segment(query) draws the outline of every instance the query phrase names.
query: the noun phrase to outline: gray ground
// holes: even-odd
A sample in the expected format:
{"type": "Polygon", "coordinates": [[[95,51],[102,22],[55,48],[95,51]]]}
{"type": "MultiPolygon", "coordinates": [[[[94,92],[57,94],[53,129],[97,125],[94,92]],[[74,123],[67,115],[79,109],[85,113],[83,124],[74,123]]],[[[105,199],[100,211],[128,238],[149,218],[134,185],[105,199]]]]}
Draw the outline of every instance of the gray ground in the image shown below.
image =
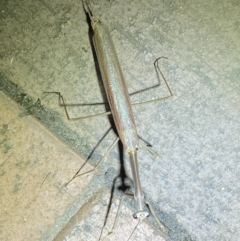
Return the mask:
{"type": "MultiPolygon", "coordinates": [[[[239,136],[240,132],[239,118],[240,84],[240,41],[240,2],[236,0],[218,1],[189,1],[140,0],[112,1],[111,5],[106,0],[102,0],[94,7],[94,13],[106,23],[112,35],[126,79],[130,93],[151,85],[156,82],[156,74],[153,67],[154,60],[161,55],[169,58],[159,63],[172,90],[174,96],[170,99],[161,102],[134,107],[135,118],[140,136],[150,142],[155,150],[163,157],[160,161],[143,150],[139,150],[141,180],[146,197],[153,203],[158,215],[172,230],[170,240],[225,240],[238,241],[240,236],[240,186],[239,182],[240,162],[239,136]]],[[[63,109],[58,106],[57,95],[44,95],[43,91],[60,91],[68,103],[89,103],[102,102],[104,98],[103,89],[96,71],[88,34],[88,25],[80,0],[56,1],[2,0],[0,4],[0,86],[4,92],[26,105],[30,102],[25,95],[19,93],[26,93],[35,102],[40,98],[46,112],[26,108],[40,119],[62,139],[86,157],[97,144],[110,125],[107,117],[77,122],[68,122],[63,109]]],[[[113,170],[118,168],[118,150],[116,147],[109,155],[97,174],[99,178],[94,180],[98,189],[102,184],[111,187],[111,182],[118,172],[113,170]]],[[[146,100],[167,94],[166,88],[163,84],[158,90],[131,97],[133,102],[146,100]]],[[[106,109],[93,106],[89,108],[71,108],[70,115],[75,117],[102,111],[106,109]]],[[[93,164],[100,158],[114,139],[113,134],[98,147],[92,159],[93,164]]],[[[94,192],[91,184],[89,192],[94,192]]]]}

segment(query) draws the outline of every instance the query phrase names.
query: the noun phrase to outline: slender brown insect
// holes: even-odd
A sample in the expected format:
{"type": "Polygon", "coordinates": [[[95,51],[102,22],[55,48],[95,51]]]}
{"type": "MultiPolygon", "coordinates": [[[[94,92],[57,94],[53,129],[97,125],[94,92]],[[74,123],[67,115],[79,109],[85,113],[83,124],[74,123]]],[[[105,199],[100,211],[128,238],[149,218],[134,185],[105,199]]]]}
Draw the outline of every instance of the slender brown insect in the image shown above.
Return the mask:
{"type": "MultiPolygon", "coordinates": [[[[123,143],[124,150],[128,153],[132,172],[134,187],[134,197],[136,201],[137,210],[133,215],[133,217],[141,221],[148,217],[150,212],[164,233],[168,233],[169,229],[165,225],[160,222],[154,213],[152,206],[144,200],[144,197],[140,181],[137,153],[140,145],[148,149],[149,151],[157,156],[160,156],[156,153],[142,141],[139,138],[137,132],[133,115],[132,106],[124,78],[113,42],[106,26],[97,18],[93,14],[89,5],[83,0],[83,6],[90,19],[94,35],[93,38],[94,46],[104,86],[111,112],[102,113],[90,116],[71,119],[68,114],[64,100],[60,93],[56,92],[50,92],[58,94],[61,101],[65,109],[66,114],[69,120],[78,119],[82,119],[104,115],[112,114],[115,125],[119,136],[110,148],[109,151],[119,140],[123,143]],[[145,209],[147,205],[148,209],[145,209]]],[[[159,71],[166,85],[170,95],[160,100],[173,96],[171,90],[168,84],[158,66],[158,62],[162,57],[156,60],[154,64],[159,71]]],[[[75,175],[70,181],[71,181],[76,177],[87,173],[96,169],[100,164],[106,155],[104,156],[93,170],[78,174],[80,173],[80,169],[75,175]]],[[[154,100],[146,101],[145,103],[158,101],[161,99],[156,99],[154,100]]],[[[118,215],[117,215],[112,230],[114,229],[118,215]]],[[[136,103],[135,105],[143,104],[141,103],[136,103]]],[[[152,88],[158,86],[158,85],[151,87],[152,88]]]]}

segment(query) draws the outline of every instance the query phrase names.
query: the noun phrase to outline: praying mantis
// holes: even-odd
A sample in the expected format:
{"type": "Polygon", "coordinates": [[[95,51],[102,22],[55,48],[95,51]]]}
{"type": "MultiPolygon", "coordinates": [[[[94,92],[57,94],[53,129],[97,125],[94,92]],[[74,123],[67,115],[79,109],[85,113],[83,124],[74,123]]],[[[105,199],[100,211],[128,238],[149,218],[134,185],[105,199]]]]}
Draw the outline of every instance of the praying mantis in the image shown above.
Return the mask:
{"type": "MultiPolygon", "coordinates": [[[[94,34],[93,39],[94,47],[104,86],[109,106],[111,111],[109,112],[76,118],[70,118],[62,95],[58,92],[45,92],[48,93],[53,93],[58,94],[60,101],[64,107],[68,120],[74,120],[85,119],[91,117],[98,117],[104,115],[112,115],[117,132],[118,137],[112,145],[109,150],[119,141],[121,141],[125,152],[127,153],[129,158],[132,174],[134,186],[134,196],[137,210],[132,216],[140,221],[141,221],[147,218],[151,213],[154,218],[163,232],[168,233],[169,229],[162,223],[158,220],[150,203],[146,202],[141,186],[139,168],[137,152],[140,145],[155,155],[160,156],[148,146],[139,137],[136,127],[129,95],[122,71],[112,39],[108,30],[104,23],[94,15],[89,3],[83,0],[83,7],[90,20],[92,29],[94,34]]],[[[158,61],[164,57],[159,57],[154,63],[155,68],[159,71],[164,81],[169,93],[169,95],[163,98],[146,101],[146,103],[154,102],[171,97],[172,96],[172,92],[158,65],[158,61]]],[[[78,176],[85,174],[94,170],[98,167],[104,158],[102,158],[94,169],[86,172],[80,173],[80,169],[69,182],[78,176]]],[[[156,86],[150,87],[153,88],[160,85],[159,82],[156,86]]],[[[139,105],[143,103],[137,103],[134,105],[139,105]]],[[[116,220],[115,220],[112,231],[113,231],[116,220]]]]}

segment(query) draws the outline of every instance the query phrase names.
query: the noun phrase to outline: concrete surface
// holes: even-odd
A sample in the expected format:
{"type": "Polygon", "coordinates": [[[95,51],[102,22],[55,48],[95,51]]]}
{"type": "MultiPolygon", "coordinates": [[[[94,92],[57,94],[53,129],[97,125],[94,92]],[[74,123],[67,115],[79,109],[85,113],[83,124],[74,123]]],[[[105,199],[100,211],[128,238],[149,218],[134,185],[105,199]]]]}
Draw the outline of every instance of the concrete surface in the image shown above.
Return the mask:
{"type": "MultiPolygon", "coordinates": [[[[108,1],[100,0],[94,8],[94,13],[106,23],[112,35],[126,79],[130,93],[151,85],[156,82],[156,74],[153,67],[154,60],[161,55],[170,58],[159,63],[174,94],[173,98],[161,102],[134,107],[135,115],[139,135],[151,143],[154,150],[161,154],[163,160],[158,160],[144,150],[139,151],[141,177],[145,194],[148,200],[152,202],[158,216],[171,230],[168,240],[239,240],[240,232],[240,187],[239,180],[240,162],[239,137],[240,131],[239,118],[240,84],[239,80],[240,44],[239,1],[230,0],[222,1],[176,1],[142,0],[112,1],[111,6],[108,1]]],[[[11,101],[1,94],[1,157],[1,183],[5,188],[1,187],[1,226],[0,239],[11,240],[17,233],[20,240],[53,240],[57,237],[61,240],[97,240],[106,214],[100,207],[106,208],[113,180],[118,174],[119,162],[118,148],[111,151],[97,172],[74,180],[64,196],[59,187],[74,174],[82,160],[81,155],[85,160],[110,126],[109,119],[105,117],[76,122],[68,122],[63,109],[58,104],[57,95],[44,95],[43,91],[60,91],[68,103],[92,103],[103,102],[105,98],[103,89],[95,65],[88,34],[88,25],[82,7],[81,1],[33,1],[27,0],[17,1],[5,0],[0,2],[0,89],[25,108],[7,119],[11,101]],[[46,131],[43,139],[29,129],[13,138],[13,130],[7,131],[6,127],[13,123],[28,126],[30,122],[35,121],[29,114],[39,119],[59,140],[46,131]],[[61,163],[55,161],[49,166],[42,165],[34,166],[35,161],[26,161],[38,150],[43,152],[46,160],[61,153],[61,163]],[[8,162],[7,155],[12,152],[21,157],[15,149],[19,142],[24,153],[22,158],[8,162]],[[39,187],[49,172],[57,176],[51,180],[46,179],[47,186],[39,187]],[[36,224],[24,225],[24,218],[33,218],[36,224]],[[40,146],[49,138],[54,138],[46,149],[40,146]],[[38,202],[45,202],[39,216],[36,206],[41,206],[38,202]],[[11,171],[7,171],[4,163],[12,163],[11,171]],[[25,184],[30,182],[28,194],[26,194],[25,184]],[[31,210],[35,210],[37,218],[31,217],[31,210]],[[34,139],[25,137],[30,131],[34,139]],[[65,165],[70,165],[66,172],[63,172],[65,165]],[[34,142],[36,150],[29,147],[34,142]],[[13,177],[21,180],[10,181],[13,177]],[[20,168],[22,159],[24,167],[20,168]],[[16,188],[17,194],[12,193],[16,188]],[[42,199],[35,198],[42,195],[42,199]]],[[[161,240],[161,234],[148,223],[138,227],[131,240],[161,240]]],[[[131,219],[125,223],[121,221],[120,227],[129,228],[128,232],[120,229],[108,240],[121,240],[130,230],[134,221],[131,217],[135,207],[134,202],[126,200],[124,208],[131,219]]],[[[114,132],[110,134],[97,148],[91,158],[91,163],[95,164],[105,152],[114,139],[114,132]]],[[[164,85],[155,90],[130,97],[133,102],[142,101],[167,94],[164,85]]],[[[88,106],[86,107],[72,107],[69,111],[73,117],[104,111],[106,107],[88,106]]],[[[38,122],[32,124],[35,131],[45,132],[44,128],[38,122]]],[[[116,192],[114,199],[115,203],[119,202],[120,193],[116,192]]]]}
{"type": "Polygon", "coordinates": [[[49,131],[31,116],[23,117],[20,116],[23,110],[12,100],[0,92],[1,108],[1,117],[0,121],[1,127],[1,175],[0,179],[1,195],[1,208],[0,212],[1,228],[1,240],[40,240],[43,234],[52,227],[58,218],[68,211],[76,200],[78,195],[86,188],[90,181],[93,174],[86,175],[84,182],[75,182],[65,188],[65,184],[72,176],[79,164],[84,162],[83,158],[77,154],[51,134],[49,131]]]}

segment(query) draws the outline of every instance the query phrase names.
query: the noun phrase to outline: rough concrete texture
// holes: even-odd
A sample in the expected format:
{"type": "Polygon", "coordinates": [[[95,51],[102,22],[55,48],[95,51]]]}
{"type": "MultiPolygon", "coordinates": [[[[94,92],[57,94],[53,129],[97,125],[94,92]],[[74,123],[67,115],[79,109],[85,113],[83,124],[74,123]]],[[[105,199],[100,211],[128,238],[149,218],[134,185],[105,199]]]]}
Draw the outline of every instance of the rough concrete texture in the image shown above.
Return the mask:
{"type": "MultiPolygon", "coordinates": [[[[75,171],[85,160],[60,141],[31,116],[25,117],[20,116],[24,109],[18,107],[16,103],[0,92],[1,110],[2,115],[0,120],[1,128],[1,175],[0,179],[1,195],[1,208],[0,212],[1,232],[0,236],[1,240],[41,240],[43,234],[49,230],[60,216],[74,208],[72,207],[80,193],[86,188],[90,181],[93,174],[86,175],[84,182],[73,182],[66,187],[65,185],[70,179],[75,171]]],[[[93,168],[89,165],[89,169],[93,168]]]]}
{"type": "MultiPolygon", "coordinates": [[[[240,24],[239,19],[240,5],[239,1],[230,0],[222,1],[178,1],[146,0],[106,1],[96,1],[93,12],[106,23],[113,38],[130,93],[147,87],[156,83],[156,74],[153,67],[154,60],[161,55],[170,58],[159,63],[162,70],[173,92],[173,98],[164,101],[135,107],[134,112],[139,135],[152,144],[154,150],[162,155],[161,161],[140,148],[139,152],[141,180],[146,198],[153,204],[157,215],[171,230],[168,240],[240,240],[240,186],[239,182],[240,160],[240,126],[239,119],[240,83],[239,79],[240,71],[240,24]]],[[[88,34],[88,24],[80,1],[24,1],[3,0],[0,5],[0,28],[1,34],[0,57],[0,86],[3,91],[25,107],[26,113],[34,115],[39,119],[60,139],[85,158],[88,156],[110,126],[108,117],[104,117],[75,122],[68,122],[63,109],[58,104],[57,95],[44,95],[43,91],[60,91],[68,103],[96,103],[105,101],[104,92],[94,60],[88,34]],[[35,104],[39,97],[44,109],[35,104]]],[[[75,240],[68,234],[71,229],[78,235],[78,224],[72,225],[74,217],[85,220],[90,217],[90,223],[80,229],[81,240],[97,240],[101,228],[105,215],[94,218],[95,212],[102,211],[99,204],[106,208],[107,201],[113,179],[118,175],[119,157],[117,148],[110,152],[106,159],[92,177],[80,177],[88,182],[82,191],[74,188],[71,195],[68,191],[65,202],[56,201],[60,196],[57,183],[64,183],[78,167],[70,169],[65,173],[61,172],[61,180],[56,168],[62,169],[64,165],[55,161],[48,172],[40,166],[33,168],[42,177],[35,180],[39,184],[49,172],[58,175],[57,179],[46,182],[54,188],[48,190],[50,199],[46,204],[47,212],[41,213],[50,222],[45,224],[40,218],[37,229],[28,234],[37,234],[32,240],[52,240],[58,235],[63,238],[63,233],[71,240],[75,240]],[[72,200],[74,212],[67,210],[72,200]],[[60,206],[56,212],[56,203],[60,206]],[[56,200],[51,200],[55,194],[56,200]],[[88,199],[94,203],[87,203],[88,199]]],[[[166,87],[164,85],[152,91],[131,96],[132,102],[143,101],[166,95],[166,87]]],[[[114,134],[110,133],[109,137],[102,142],[91,157],[91,163],[95,164],[103,155],[114,140],[114,134]]],[[[94,106],[83,107],[75,106],[69,109],[71,116],[81,116],[103,111],[105,107],[94,106]]],[[[8,213],[12,228],[22,220],[29,210],[23,209],[25,202],[18,199],[20,213],[8,213]]],[[[14,204],[11,193],[16,182],[11,181],[1,197],[10,207],[14,204]]],[[[34,181],[29,163],[30,171],[19,168],[19,176],[24,176],[24,184],[34,181]]],[[[3,106],[6,102],[1,102],[2,136],[7,126],[16,119],[5,120],[3,106]]],[[[0,235],[9,235],[13,232],[7,221],[2,221],[0,235]]],[[[1,161],[5,163],[6,147],[9,153],[14,147],[6,142],[1,142],[1,154],[5,157],[1,161]]],[[[131,240],[144,240],[141,233],[148,233],[139,226],[131,240]]],[[[135,211],[135,204],[127,199],[123,209],[129,209],[129,217],[135,211]]],[[[10,180],[12,174],[1,166],[3,184],[10,180]]],[[[109,236],[109,240],[122,240],[126,233],[120,229],[115,234],[116,238],[109,236]]],[[[50,158],[57,147],[42,149],[46,158],[50,158]]],[[[157,228],[154,232],[148,224],[144,224],[154,236],[159,235],[157,228]]],[[[34,150],[26,147],[21,149],[31,156],[34,150]]],[[[28,123],[28,117],[23,115],[21,121],[28,123]]],[[[82,185],[79,180],[75,180],[72,185],[82,185]]],[[[18,141],[27,140],[24,133],[18,141]]],[[[116,193],[115,197],[118,204],[120,195],[116,193]]],[[[36,146],[41,150],[40,140],[36,146]]],[[[130,226],[122,222],[120,226],[130,226]]],[[[72,161],[71,155],[65,158],[72,161]]],[[[146,236],[145,241],[153,239],[146,236]]]]}
{"type": "Polygon", "coordinates": [[[148,223],[144,222],[140,223],[137,227],[136,231],[130,236],[139,221],[132,218],[132,212],[125,205],[121,210],[121,215],[118,220],[113,232],[111,232],[117,210],[119,205],[119,201],[113,200],[113,204],[106,225],[104,226],[100,217],[104,217],[106,210],[109,206],[105,204],[107,204],[109,199],[109,192],[99,189],[89,202],[78,211],[72,218],[66,226],[58,235],[54,240],[55,241],[69,240],[73,241],[82,240],[98,240],[101,234],[102,240],[109,240],[107,241],[116,240],[127,240],[131,236],[131,240],[141,240],[162,241],[166,240],[164,235],[158,232],[151,227],[148,223]]]}

